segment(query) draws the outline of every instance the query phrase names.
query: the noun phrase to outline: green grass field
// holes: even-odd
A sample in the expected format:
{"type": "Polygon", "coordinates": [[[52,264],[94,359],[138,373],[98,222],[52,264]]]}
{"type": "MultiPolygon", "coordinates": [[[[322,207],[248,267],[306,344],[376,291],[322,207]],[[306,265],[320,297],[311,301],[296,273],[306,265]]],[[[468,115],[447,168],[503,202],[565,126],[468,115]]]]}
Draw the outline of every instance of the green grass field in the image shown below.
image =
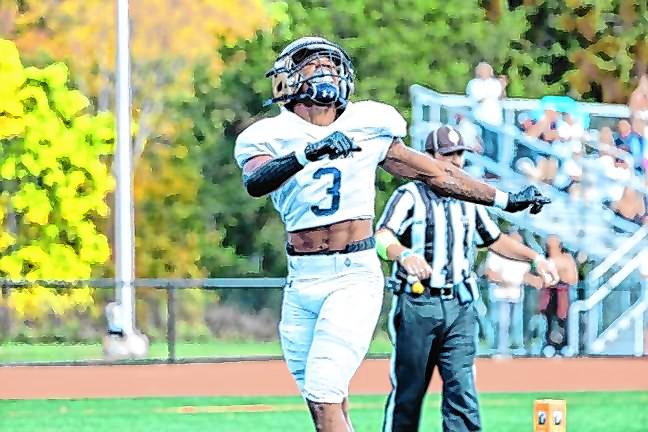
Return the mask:
{"type": "MultiPolygon", "coordinates": [[[[301,399],[295,397],[279,398],[246,397],[242,398],[167,398],[66,400],[0,401],[0,432],[188,432],[192,431],[245,432],[269,432],[308,431],[312,429],[307,411],[301,399]]],[[[545,397],[567,399],[568,430],[574,432],[644,432],[648,430],[648,392],[620,392],[616,393],[493,393],[480,395],[484,430],[498,432],[532,432],[533,400],[545,397]]],[[[385,396],[353,396],[351,400],[352,416],[356,432],[375,432],[380,430],[385,396]]],[[[421,431],[440,431],[439,396],[431,396],[427,398],[421,431]]]]}
{"type": "MultiPolygon", "coordinates": [[[[44,344],[4,343],[0,346],[0,363],[17,362],[98,360],[102,359],[102,348],[100,344],[44,344]]],[[[281,355],[281,351],[279,341],[266,342],[227,340],[213,340],[213,341],[197,343],[180,342],[176,343],[176,358],[215,357],[248,356],[281,355]]],[[[391,345],[387,337],[378,337],[373,340],[370,350],[370,354],[385,354],[391,352],[391,345]]],[[[148,359],[167,359],[167,346],[165,342],[153,342],[150,347],[148,359]]]]}
{"type": "MultiPolygon", "coordinates": [[[[65,361],[98,360],[102,359],[102,347],[99,343],[93,344],[37,344],[9,343],[0,345],[0,363],[7,362],[44,361],[65,361]]],[[[198,343],[191,343],[183,342],[176,345],[176,358],[222,356],[274,355],[281,355],[279,343],[275,342],[217,341],[198,343]]],[[[167,346],[165,342],[153,342],[150,347],[148,359],[167,359],[167,346]]]]}

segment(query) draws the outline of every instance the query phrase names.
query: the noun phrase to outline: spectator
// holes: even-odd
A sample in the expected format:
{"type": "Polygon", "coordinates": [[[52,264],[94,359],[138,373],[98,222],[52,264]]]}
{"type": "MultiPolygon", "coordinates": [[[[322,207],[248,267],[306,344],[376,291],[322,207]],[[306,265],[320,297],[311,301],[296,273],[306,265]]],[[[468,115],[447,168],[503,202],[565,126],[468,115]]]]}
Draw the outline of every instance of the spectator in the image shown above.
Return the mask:
{"type": "Polygon", "coordinates": [[[565,191],[569,190],[575,182],[577,182],[582,174],[580,165],[582,161],[583,151],[583,141],[588,135],[585,130],[582,123],[571,112],[564,112],[559,122],[557,130],[560,143],[554,146],[554,147],[560,158],[557,165],[557,171],[552,183],[557,188],[565,191]]]}
{"type": "Polygon", "coordinates": [[[633,131],[640,136],[641,136],[644,141],[648,138],[648,121],[645,121],[636,116],[631,118],[631,122],[632,130],[633,131]]]}
{"type": "Polygon", "coordinates": [[[560,116],[556,108],[552,105],[549,104],[545,106],[543,114],[540,118],[527,132],[528,136],[539,139],[548,143],[551,143],[559,138],[558,129],[560,118],[560,116]]]}
{"type": "Polygon", "coordinates": [[[643,159],[644,145],[643,137],[633,129],[630,122],[626,119],[622,119],[617,124],[617,136],[615,140],[615,146],[631,155],[634,163],[633,164],[637,169],[641,168],[641,163],[643,159]]]}
{"type": "Polygon", "coordinates": [[[633,117],[631,121],[632,130],[641,137],[642,144],[642,148],[640,152],[637,156],[635,160],[635,167],[639,173],[648,173],[648,127],[646,126],[646,122],[642,120],[638,117],[633,117]]]}
{"type": "Polygon", "coordinates": [[[620,199],[611,203],[610,208],[620,217],[631,222],[638,224],[642,224],[646,216],[647,209],[646,208],[645,196],[639,192],[630,187],[625,187],[620,199]]]}
{"type": "Polygon", "coordinates": [[[606,126],[606,127],[601,128],[599,132],[599,144],[602,146],[612,147],[615,146],[614,133],[613,135],[612,129],[606,126]]]}
{"type": "Polygon", "coordinates": [[[643,74],[640,78],[637,88],[632,93],[629,100],[629,106],[632,118],[638,118],[645,121],[648,121],[648,74],[643,74]]]}
{"type": "Polygon", "coordinates": [[[566,142],[573,141],[581,141],[585,136],[585,130],[582,123],[575,118],[571,113],[565,112],[562,116],[562,120],[558,126],[558,135],[561,140],[566,142]]]}
{"type": "Polygon", "coordinates": [[[457,130],[460,134],[465,145],[471,148],[474,153],[483,154],[484,148],[483,150],[482,140],[477,126],[467,117],[461,114],[456,114],[455,117],[457,130]]]}
{"type": "Polygon", "coordinates": [[[583,160],[582,192],[584,199],[601,202],[609,202],[619,200],[623,194],[624,184],[631,178],[632,174],[628,164],[621,157],[620,151],[615,148],[613,134],[610,128],[605,127],[601,129],[599,136],[599,142],[598,157],[590,157],[583,160]]]}
{"type": "MultiPolygon", "coordinates": [[[[539,182],[541,178],[541,173],[537,166],[537,162],[539,159],[539,155],[535,148],[525,144],[524,140],[516,140],[514,145],[515,147],[515,156],[512,165],[516,170],[526,175],[532,182],[539,182]]],[[[527,111],[522,111],[517,116],[517,127],[523,134],[528,135],[528,132],[535,124],[531,113],[527,111]]]]}
{"type": "Polygon", "coordinates": [[[522,173],[532,182],[540,182],[542,179],[542,173],[538,167],[530,157],[525,156],[518,159],[515,163],[515,167],[518,171],[522,173]]]}
{"type": "Polygon", "coordinates": [[[582,148],[573,147],[575,151],[571,155],[571,157],[567,159],[561,164],[553,183],[555,187],[563,191],[569,192],[571,194],[573,188],[578,187],[582,177],[583,169],[582,169],[584,158],[582,148]]]}
{"type": "Polygon", "coordinates": [[[498,135],[493,129],[501,126],[503,122],[503,115],[500,100],[504,94],[505,82],[501,77],[495,79],[492,66],[485,62],[480,62],[475,69],[475,77],[469,81],[466,89],[466,93],[473,103],[473,111],[475,119],[483,126],[483,134],[484,154],[493,159],[498,159],[498,135]]]}
{"type": "Polygon", "coordinates": [[[507,97],[506,91],[508,84],[508,77],[505,75],[499,75],[497,78],[501,85],[502,89],[502,91],[500,95],[500,99],[503,99],[507,97]]]}
{"type": "Polygon", "coordinates": [[[555,236],[548,236],[546,244],[548,257],[557,267],[560,282],[552,286],[548,286],[541,289],[539,307],[541,313],[545,316],[547,324],[543,354],[548,357],[553,357],[556,353],[560,353],[567,345],[567,336],[566,327],[570,302],[570,288],[578,283],[578,271],[574,258],[562,248],[560,240],[555,236]]]}
{"type": "MultiPolygon", "coordinates": [[[[527,130],[526,135],[530,137],[538,139],[550,144],[559,139],[558,128],[560,117],[559,113],[553,105],[546,105],[543,114],[540,119],[527,130]]],[[[549,155],[546,155],[537,157],[537,168],[539,172],[539,179],[544,182],[551,184],[555,178],[559,165],[557,160],[549,155]]]]}
{"type": "Polygon", "coordinates": [[[526,134],[529,129],[534,125],[534,121],[532,115],[528,112],[520,112],[517,116],[518,127],[522,132],[526,134]]]}
{"type": "MultiPolygon", "coordinates": [[[[462,138],[465,145],[473,152],[479,154],[483,154],[484,150],[482,144],[479,128],[468,118],[461,114],[456,114],[455,119],[457,123],[456,128],[462,138]]],[[[467,160],[464,168],[470,175],[476,178],[482,178],[486,172],[483,167],[472,163],[467,160]]]]}
{"type": "MultiPolygon", "coordinates": [[[[530,273],[531,267],[529,263],[504,257],[489,249],[486,261],[485,275],[489,281],[489,295],[490,305],[489,310],[496,337],[496,349],[498,354],[507,355],[513,347],[515,353],[524,354],[523,303],[524,294],[523,287],[524,282],[537,288],[542,288],[542,279],[530,273]]],[[[523,243],[523,239],[519,232],[514,230],[509,232],[509,236],[518,243],[523,243]]]]}

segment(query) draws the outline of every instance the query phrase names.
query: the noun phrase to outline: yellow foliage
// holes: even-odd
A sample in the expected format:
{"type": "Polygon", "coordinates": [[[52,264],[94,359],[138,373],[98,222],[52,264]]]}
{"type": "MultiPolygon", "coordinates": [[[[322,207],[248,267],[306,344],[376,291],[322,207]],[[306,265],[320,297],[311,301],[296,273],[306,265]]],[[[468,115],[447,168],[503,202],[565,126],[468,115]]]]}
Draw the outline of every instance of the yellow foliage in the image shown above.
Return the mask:
{"type": "MultiPolygon", "coordinates": [[[[151,63],[157,67],[166,64],[174,70],[175,85],[188,91],[191,68],[199,61],[207,61],[217,72],[223,64],[215,54],[221,37],[226,43],[251,36],[260,28],[269,29],[279,17],[276,7],[266,5],[263,0],[205,0],[201,1],[153,0],[139,0],[130,3],[131,31],[131,51],[135,69],[151,63]]],[[[106,71],[114,70],[115,46],[115,2],[102,0],[28,0],[23,2],[23,14],[15,8],[7,11],[9,21],[13,23],[11,34],[0,35],[14,39],[22,52],[28,54],[47,53],[51,58],[68,59],[76,73],[81,74],[91,94],[97,95],[107,83],[105,75],[95,73],[96,69],[106,71]]],[[[144,88],[154,91],[161,85],[155,79],[155,73],[145,74],[149,82],[140,82],[144,88]]],[[[50,71],[45,69],[40,73],[49,74],[49,79],[63,80],[62,70],[50,71]]]]}
{"type": "MultiPolygon", "coordinates": [[[[9,138],[15,136],[20,135],[24,132],[25,126],[23,119],[3,116],[4,117],[0,117],[0,139],[5,138],[9,138]]],[[[11,111],[5,110],[8,114],[11,111]]],[[[1,106],[0,110],[2,110],[1,106]]]]}
{"type": "Polygon", "coordinates": [[[4,112],[10,115],[14,116],[22,114],[22,105],[17,101],[9,96],[15,93],[17,89],[21,87],[26,79],[26,75],[19,58],[18,52],[10,41],[0,39],[0,69],[3,74],[3,81],[0,87],[0,112],[4,112]]]}
{"type": "Polygon", "coordinates": [[[136,255],[136,269],[143,274],[165,275],[169,277],[179,277],[198,278],[204,276],[204,272],[197,264],[200,258],[198,243],[195,232],[185,225],[192,217],[191,213],[196,208],[192,205],[198,193],[199,173],[192,169],[192,165],[182,164],[175,166],[187,155],[185,146],[179,145],[172,147],[154,143],[152,150],[137,166],[135,181],[135,195],[137,206],[143,210],[135,212],[137,231],[138,250],[144,251],[136,255]],[[160,211],[146,213],[143,209],[148,206],[156,206],[160,211]],[[176,204],[167,210],[159,204],[166,201],[176,204]],[[166,227],[164,235],[160,235],[159,227],[166,227]]]}
{"type": "MultiPolygon", "coordinates": [[[[89,102],[83,94],[67,87],[68,69],[64,64],[56,63],[41,69],[33,67],[23,69],[17,51],[11,42],[0,40],[0,82],[13,84],[3,88],[2,105],[13,109],[0,111],[0,145],[2,149],[0,176],[6,180],[17,180],[13,188],[0,194],[0,221],[4,226],[0,231],[0,276],[16,280],[77,280],[91,277],[93,265],[104,263],[111,256],[107,238],[96,230],[94,219],[107,215],[106,195],[113,189],[114,182],[103,159],[112,152],[114,121],[108,113],[94,116],[83,113],[89,102]],[[11,232],[6,221],[10,212],[19,223],[11,232]]],[[[29,288],[12,290],[8,303],[22,317],[36,319],[52,312],[60,315],[71,309],[85,309],[93,303],[90,288],[56,290],[36,285],[29,288]]]]}
{"type": "MultiPolygon", "coordinates": [[[[0,169],[0,176],[4,179],[13,179],[16,174],[16,162],[15,158],[11,157],[7,157],[4,161],[1,162],[0,169]]],[[[2,121],[2,117],[0,117],[0,131],[3,131],[2,127],[3,125],[2,121]]]]}
{"type": "MultiPolygon", "coordinates": [[[[84,111],[88,101],[82,94],[64,88],[68,75],[67,68],[61,63],[43,68],[23,68],[12,44],[5,42],[0,45],[0,71],[7,62],[13,65],[12,82],[3,80],[0,89],[0,112],[11,113],[6,117],[0,116],[0,140],[19,136],[26,154],[4,156],[0,163],[0,177],[23,182],[39,173],[40,179],[37,189],[16,192],[23,216],[40,235],[40,243],[55,242],[64,238],[75,243],[75,253],[89,264],[105,260],[110,255],[109,242],[105,237],[83,225],[90,215],[101,218],[109,213],[104,197],[114,188],[114,183],[99,155],[111,153],[114,142],[114,125],[112,117],[101,112],[95,117],[84,111]],[[52,205],[49,209],[39,197],[38,188],[45,191],[52,205]],[[48,84],[41,86],[23,86],[27,78],[48,84]],[[73,168],[64,171],[59,162],[63,157],[73,168]],[[79,166],[86,179],[74,173],[79,166]],[[53,85],[46,93],[38,91],[53,85]]],[[[221,43],[230,44],[239,39],[252,37],[257,30],[271,28],[277,20],[285,18],[285,9],[278,3],[262,0],[138,0],[130,2],[133,99],[134,132],[139,153],[147,146],[147,135],[153,131],[167,142],[176,143],[178,131],[192,127],[163,112],[165,99],[181,100],[193,95],[192,72],[199,62],[209,65],[213,74],[221,72],[223,63],[217,54],[221,43]]],[[[0,36],[15,41],[22,54],[37,62],[45,58],[65,61],[80,90],[98,104],[91,111],[109,110],[114,73],[115,45],[115,1],[101,0],[22,0],[20,12],[13,2],[2,10],[5,33],[0,36]]],[[[165,260],[153,260],[150,253],[138,254],[136,268],[154,274],[191,277],[204,275],[199,266],[198,240],[178,229],[162,235],[154,228],[184,221],[197,193],[199,173],[185,172],[178,160],[187,160],[188,150],[180,145],[167,149],[152,143],[153,161],[163,166],[152,166],[141,157],[135,168],[140,181],[135,183],[136,204],[167,198],[179,204],[177,212],[157,215],[136,212],[136,218],[147,217],[146,223],[138,224],[137,236],[146,242],[145,251],[162,251],[165,260]]],[[[23,314],[39,314],[42,310],[24,290],[16,293],[12,304],[23,314]]],[[[11,259],[0,263],[0,273],[24,278],[28,265],[14,255],[11,259]]],[[[61,303],[34,291],[58,311],[66,304],[86,304],[89,298],[67,299],[68,303],[61,303]]],[[[18,234],[16,247],[25,244],[18,234]]]]}
{"type": "MultiPolygon", "coordinates": [[[[263,0],[139,0],[130,2],[131,42],[133,101],[133,119],[151,125],[142,131],[136,156],[144,149],[151,129],[162,135],[173,135],[178,127],[163,114],[164,99],[170,96],[184,98],[192,96],[192,72],[198,63],[208,64],[214,74],[218,74],[224,65],[217,53],[220,44],[251,37],[259,29],[270,29],[278,19],[283,19],[280,6],[263,0]]],[[[0,36],[15,40],[22,53],[41,59],[43,53],[50,58],[64,60],[69,64],[82,91],[97,98],[99,110],[107,110],[115,67],[116,47],[116,2],[101,0],[26,0],[21,2],[21,12],[15,7],[4,10],[7,31],[0,36]]],[[[68,78],[64,64],[58,64],[36,71],[28,69],[32,75],[51,83],[63,82],[68,78]]],[[[52,99],[64,118],[69,118],[83,103],[83,99],[65,100],[54,94],[52,99]]],[[[73,93],[67,93],[68,98],[75,97],[73,93]]]]}
{"type": "Polygon", "coordinates": [[[4,251],[5,250],[9,247],[14,245],[15,243],[15,239],[10,233],[4,232],[0,232],[0,252],[4,251]]]}
{"type": "Polygon", "coordinates": [[[9,279],[20,279],[23,277],[22,273],[23,261],[17,255],[13,254],[11,255],[5,255],[0,258],[0,272],[4,273],[9,279]]]}

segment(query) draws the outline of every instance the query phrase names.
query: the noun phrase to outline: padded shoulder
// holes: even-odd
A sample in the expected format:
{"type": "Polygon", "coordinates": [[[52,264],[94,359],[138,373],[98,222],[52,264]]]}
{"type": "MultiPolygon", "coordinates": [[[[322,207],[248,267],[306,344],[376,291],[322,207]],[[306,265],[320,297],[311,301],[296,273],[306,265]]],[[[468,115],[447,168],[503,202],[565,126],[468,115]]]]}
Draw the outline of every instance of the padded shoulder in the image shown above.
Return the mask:
{"type": "Polygon", "coordinates": [[[384,135],[388,135],[394,137],[405,137],[407,134],[407,123],[401,114],[392,106],[379,102],[367,100],[353,103],[352,108],[355,111],[370,123],[368,126],[374,126],[384,129],[384,135]]]}

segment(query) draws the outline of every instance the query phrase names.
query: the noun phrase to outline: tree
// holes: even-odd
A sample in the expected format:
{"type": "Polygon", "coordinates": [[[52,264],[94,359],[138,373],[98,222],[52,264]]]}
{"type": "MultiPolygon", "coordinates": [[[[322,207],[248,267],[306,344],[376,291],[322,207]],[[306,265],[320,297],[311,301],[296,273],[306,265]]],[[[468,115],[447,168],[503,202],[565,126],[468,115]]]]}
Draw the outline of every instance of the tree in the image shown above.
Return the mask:
{"type": "MultiPolygon", "coordinates": [[[[197,63],[203,64],[212,76],[218,76],[224,65],[218,54],[218,47],[252,35],[257,28],[269,28],[275,18],[263,0],[202,0],[197,2],[169,0],[139,0],[130,3],[133,94],[133,117],[137,124],[133,138],[136,241],[136,272],[139,277],[178,277],[199,278],[206,275],[200,261],[202,244],[208,245],[213,264],[226,266],[241,261],[231,249],[221,247],[222,231],[207,229],[206,217],[195,204],[195,195],[200,183],[200,164],[187,149],[186,137],[191,129],[191,123],[176,114],[178,106],[193,97],[192,74],[197,63]]],[[[34,63],[48,62],[52,58],[68,60],[76,83],[90,94],[95,108],[99,111],[110,108],[114,76],[115,40],[115,2],[96,0],[22,0],[4,9],[4,19],[0,15],[0,34],[10,35],[34,63]]],[[[138,290],[137,316],[140,327],[153,335],[161,328],[165,292],[152,289],[138,290]]],[[[194,328],[201,323],[200,305],[204,305],[203,292],[182,291],[193,298],[183,300],[179,316],[190,320],[194,328]]],[[[111,220],[105,224],[104,232],[111,233],[111,220]]]]}
{"type": "MultiPolygon", "coordinates": [[[[257,28],[270,26],[271,21],[261,0],[236,0],[232,1],[206,0],[196,2],[168,0],[140,0],[130,3],[133,94],[135,109],[134,116],[140,123],[139,135],[136,139],[135,154],[141,154],[143,143],[154,130],[160,134],[159,122],[165,118],[161,114],[165,94],[172,93],[176,96],[190,96],[192,69],[197,61],[207,61],[212,72],[216,73],[224,67],[221,59],[213,54],[214,45],[221,42],[231,43],[242,37],[249,37],[257,28]]],[[[14,40],[23,54],[46,61],[53,59],[66,59],[70,64],[80,87],[96,98],[98,111],[108,110],[113,86],[115,50],[115,2],[92,0],[80,2],[76,0],[23,0],[18,2],[7,2],[0,35],[14,40]]]]}
{"type": "MultiPolygon", "coordinates": [[[[28,279],[73,280],[90,278],[97,267],[109,260],[110,250],[107,237],[97,231],[95,221],[108,215],[106,196],[114,186],[105,159],[112,153],[114,126],[113,117],[109,114],[90,115],[85,112],[89,105],[88,100],[80,91],[68,88],[68,69],[64,63],[55,63],[43,68],[23,67],[17,49],[12,42],[0,39],[0,131],[0,176],[2,183],[0,198],[0,222],[3,228],[0,234],[0,274],[9,279],[28,279]]],[[[8,303],[23,317],[38,318],[50,312],[60,315],[73,308],[83,309],[92,304],[90,288],[55,290],[37,287],[12,291],[8,303]]]]}
{"type": "Polygon", "coordinates": [[[526,0],[515,11],[523,10],[531,24],[524,36],[519,52],[529,52],[528,47],[533,47],[530,53],[537,64],[543,65],[546,71],[544,77],[547,82],[554,85],[554,94],[568,94],[578,99],[615,103],[625,103],[636,82],[635,78],[648,71],[648,7],[645,1],[623,0],[606,0],[602,1],[586,0],[563,1],[555,0],[526,0]]]}
{"type": "MultiPolygon", "coordinates": [[[[198,249],[195,237],[203,241],[208,238],[217,246],[218,233],[206,233],[197,227],[203,219],[188,194],[199,186],[197,161],[193,158],[180,156],[188,150],[182,137],[191,126],[186,120],[175,115],[175,107],[192,97],[192,73],[197,63],[204,64],[212,76],[217,76],[225,65],[217,53],[218,47],[252,35],[257,28],[270,26],[274,18],[262,0],[204,0],[196,2],[169,0],[139,0],[130,3],[133,94],[133,116],[137,124],[133,141],[135,175],[137,271],[140,276],[172,276],[201,277],[205,272],[197,266],[198,249]],[[198,230],[189,235],[182,231],[189,225],[198,230]],[[144,152],[148,144],[150,151],[144,152]]],[[[33,62],[37,63],[51,59],[68,59],[76,82],[92,96],[95,109],[100,111],[110,108],[113,87],[115,47],[115,2],[98,0],[24,0],[7,6],[4,20],[0,19],[0,33],[10,35],[33,62]]]]}

